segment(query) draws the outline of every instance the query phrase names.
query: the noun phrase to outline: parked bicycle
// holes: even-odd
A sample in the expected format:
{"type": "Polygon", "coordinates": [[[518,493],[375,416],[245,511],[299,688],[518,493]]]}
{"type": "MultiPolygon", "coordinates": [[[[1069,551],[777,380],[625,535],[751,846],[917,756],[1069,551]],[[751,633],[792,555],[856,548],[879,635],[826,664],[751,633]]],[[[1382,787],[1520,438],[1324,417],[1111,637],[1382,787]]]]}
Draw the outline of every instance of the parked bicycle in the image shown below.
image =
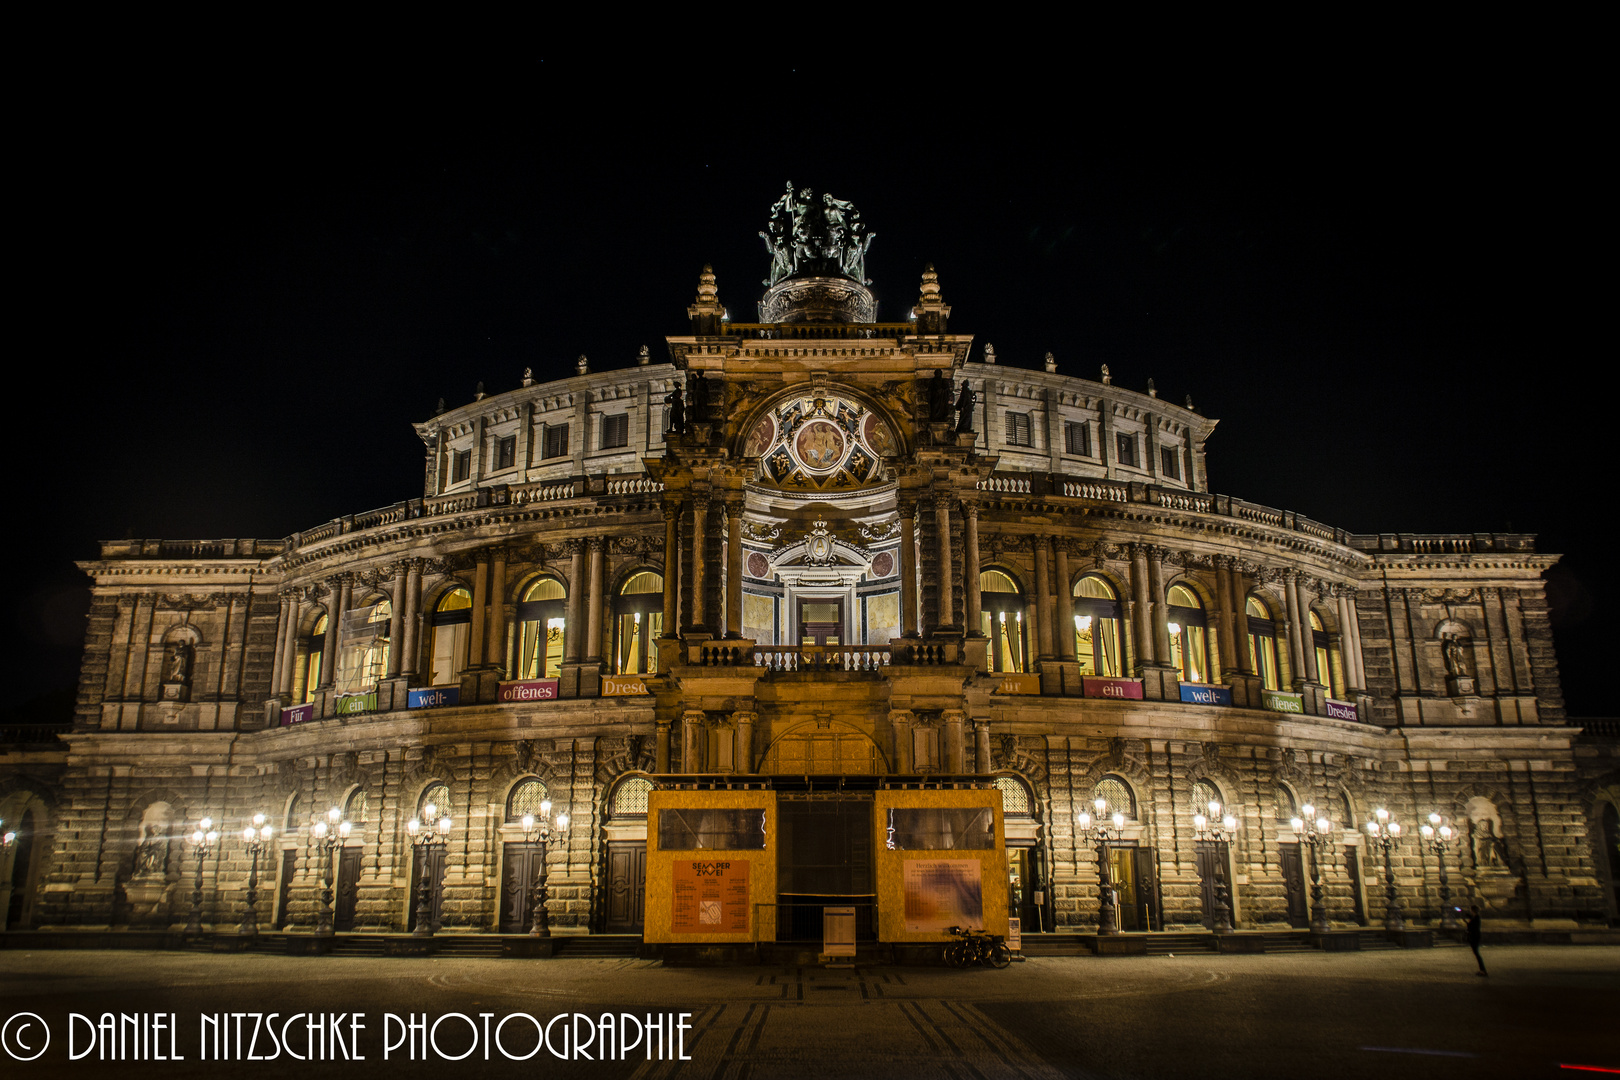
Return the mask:
{"type": "Polygon", "coordinates": [[[1011,953],[1003,937],[952,925],[945,930],[956,939],[945,944],[944,957],[947,964],[954,967],[964,967],[976,963],[999,969],[1006,968],[1011,963],[1011,953]]]}

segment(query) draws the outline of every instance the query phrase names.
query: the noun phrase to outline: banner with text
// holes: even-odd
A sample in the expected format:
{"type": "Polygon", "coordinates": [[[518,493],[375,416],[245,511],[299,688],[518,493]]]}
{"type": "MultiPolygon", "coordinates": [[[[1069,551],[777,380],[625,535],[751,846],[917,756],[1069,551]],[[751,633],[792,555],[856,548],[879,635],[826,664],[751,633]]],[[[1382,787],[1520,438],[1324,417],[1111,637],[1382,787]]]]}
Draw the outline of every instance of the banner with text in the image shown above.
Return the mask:
{"type": "Polygon", "coordinates": [[[407,707],[412,709],[459,705],[459,687],[430,687],[409,690],[407,696],[407,707]]]}
{"type": "Polygon", "coordinates": [[[377,705],[377,693],[375,689],[364,693],[341,695],[337,698],[334,711],[338,715],[347,715],[365,713],[376,711],[377,705]]]}
{"type": "Polygon", "coordinates": [[[1082,680],[1084,697],[1107,698],[1127,700],[1142,700],[1144,696],[1141,680],[1110,677],[1085,676],[1082,680]]]}
{"type": "Polygon", "coordinates": [[[625,696],[644,695],[648,694],[644,678],[639,676],[602,676],[600,696],[625,696]]]}
{"type": "Polygon", "coordinates": [[[1182,702],[1206,705],[1220,705],[1229,706],[1233,703],[1230,687],[1182,683],[1180,687],[1180,698],[1182,702]]]}
{"type": "Polygon", "coordinates": [[[315,715],[315,707],[313,703],[308,703],[282,710],[280,725],[284,726],[313,720],[315,715]]]}
{"type": "Polygon", "coordinates": [[[553,700],[559,697],[559,679],[535,679],[500,683],[498,689],[498,702],[517,702],[547,700],[553,700]]]}
{"type": "Polygon", "coordinates": [[[1011,695],[1040,695],[1040,676],[1036,674],[1003,674],[1001,684],[995,692],[1000,694],[1011,695]]]}
{"type": "Polygon", "coordinates": [[[1354,721],[1358,719],[1358,710],[1356,704],[1332,699],[1326,699],[1327,714],[1329,718],[1354,721]]]}
{"type": "Polygon", "coordinates": [[[713,934],[718,933],[748,933],[750,926],[749,860],[744,859],[711,861],[676,861],[673,866],[673,931],[679,933],[713,934]]]}
{"type": "Polygon", "coordinates": [[[1303,714],[1303,696],[1300,694],[1277,691],[1267,689],[1262,691],[1262,704],[1265,709],[1281,712],[1303,714]]]}

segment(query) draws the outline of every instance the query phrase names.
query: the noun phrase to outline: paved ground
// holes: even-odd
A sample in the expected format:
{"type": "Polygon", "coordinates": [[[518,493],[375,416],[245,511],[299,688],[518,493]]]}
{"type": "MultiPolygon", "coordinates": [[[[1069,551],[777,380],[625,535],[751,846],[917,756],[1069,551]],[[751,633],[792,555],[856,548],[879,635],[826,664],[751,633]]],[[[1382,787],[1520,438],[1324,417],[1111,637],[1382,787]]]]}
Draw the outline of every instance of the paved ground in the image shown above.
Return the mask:
{"type": "MultiPolygon", "coordinates": [[[[24,1010],[38,1015],[53,1036],[42,1058],[22,1064],[5,1055],[41,1045],[38,1022],[13,1018],[4,1032],[0,1077],[432,1076],[444,1080],[492,1076],[634,1077],[638,1080],[871,1077],[982,1080],[1093,1077],[1287,1078],[1291,1079],[1594,1076],[1561,1065],[1620,1067],[1620,948],[1527,946],[1486,949],[1491,978],[1477,978],[1467,949],[1367,953],[1033,959],[1000,972],[874,966],[849,971],[802,968],[667,969],[647,961],[305,958],[138,952],[0,951],[0,1024],[24,1010]],[[527,1063],[485,1059],[480,1014],[526,1013],[548,1023],[557,1013],[689,1012],[688,1061],[648,1062],[640,1048],[627,1060],[579,1060],[561,1061],[543,1049],[527,1063]],[[227,1065],[200,1061],[200,1012],[281,1013],[366,1012],[357,1046],[367,1059],[309,1065],[289,1057],[227,1065]],[[68,1060],[69,1012],[98,1016],[101,1012],[178,1014],[180,1062],[68,1060]],[[447,1058],[472,1049],[463,1061],[408,1059],[404,1044],[383,1061],[384,1040],[402,1038],[382,1014],[426,1013],[430,1021],[457,1011],[473,1019],[441,1021],[436,1045],[447,1058]]],[[[517,1056],[536,1048],[535,1030],[520,1016],[503,1028],[502,1046],[517,1056]]],[[[563,1022],[552,1028],[551,1050],[564,1049],[563,1022]]],[[[272,1045],[262,1028],[256,1054],[268,1055],[272,1045]]],[[[83,1023],[76,1028],[76,1049],[90,1041],[83,1023]]]]}

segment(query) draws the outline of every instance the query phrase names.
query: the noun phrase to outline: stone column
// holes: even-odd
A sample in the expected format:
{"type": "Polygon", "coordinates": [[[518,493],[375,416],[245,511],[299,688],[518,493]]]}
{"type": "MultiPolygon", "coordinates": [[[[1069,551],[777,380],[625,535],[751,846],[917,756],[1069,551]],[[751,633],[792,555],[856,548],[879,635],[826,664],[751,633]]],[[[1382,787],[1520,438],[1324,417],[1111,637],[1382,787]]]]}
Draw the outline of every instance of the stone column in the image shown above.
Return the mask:
{"type": "Polygon", "coordinates": [[[736,773],[749,774],[754,773],[753,750],[753,732],[757,717],[757,713],[750,711],[739,711],[734,714],[736,733],[736,742],[734,760],[736,773]]]}
{"type": "Polygon", "coordinates": [[[485,664],[488,615],[486,609],[489,602],[489,551],[485,549],[474,554],[475,566],[468,656],[470,667],[481,667],[485,664]]]}
{"type": "Polygon", "coordinates": [[[903,501],[899,505],[899,518],[901,529],[900,559],[901,625],[901,636],[907,638],[919,637],[918,600],[918,567],[915,522],[916,504],[903,501]]]}
{"type": "Polygon", "coordinates": [[[1152,626],[1157,659],[1162,664],[1169,665],[1173,656],[1168,629],[1168,602],[1164,584],[1163,561],[1164,549],[1151,545],[1148,555],[1149,573],[1148,582],[1152,605],[1152,626]]]}
{"type": "Polygon", "coordinates": [[[1051,537],[1038,535],[1033,538],[1034,560],[1034,586],[1036,613],[1036,643],[1038,660],[1049,660],[1054,656],[1052,617],[1050,559],[1051,537]]]}
{"type": "Polygon", "coordinates": [[[739,497],[726,502],[727,525],[726,575],[726,637],[730,639],[742,638],[743,569],[742,560],[742,538],[743,500],[739,497]]]}
{"type": "Polygon", "coordinates": [[[706,772],[706,714],[700,710],[688,710],[682,713],[683,741],[683,754],[682,771],[687,774],[706,772]]]}
{"type": "Polygon", "coordinates": [[[1254,674],[1248,650],[1246,601],[1251,588],[1249,577],[1236,559],[1228,559],[1230,568],[1229,583],[1234,640],[1233,645],[1235,670],[1245,674],[1254,674]]]}
{"type": "Polygon", "coordinates": [[[389,652],[386,674],[388,678],[395,678],[400,674],[404,645],[402,640],[405,618],[405,594],[407,586],[407,570],[403,561],[395,569],[395,573],[389,632],[389,652]]]}
{"type": "Polygon", "coordinates": [[[404,634],[400,672],[407,676],[415,675],[418,670],[421,587],[422,561],[418,559],[407,560],[406,584],[404,598],[405,605],[404,634]]]}
{"type": "Polygon", "coordinates": [[[303,620],[305,593],[301,590],[293,592],[290,598],[290,605],[288,633],[284,648],[282,673],[281,694],[290,697],[296,684],[297,673],[298,639],[303,620]]]}
{"type": "Polygon", "coordinates": [[[944,770],[951,774],[960,774],[966,771],[965,758],[965,715],[962,710],[948,709],[942,712],[944,770]]]}
{"type": "Polygon", "coordinates": [[[1132,622],[1135,651],[1135,667],[1139,674],[1144,666],[1155,661],[1155,655],[1150,606],[1148,595],[1149,588],[1146,551],[1146,545],[1132,544],[1131,548],[1130,581],[1132,596],[1132,622]]]}
{"type": "Polygon", "coordinates": [[[665,530],[663,592],[663,636],[667,638],[678,637],[677,606],[680,561],[679,540],[679,504],[665,506],[663,512],[665,530]]]}
{"type": "Polygon", "coordinates": [[[584,541],[577,539],[570,539],[565,542],[570,555],[570,565],[566,612],[564,663],[579,663],[581,656],[583,601],[585,589],[584,572],[584,541]]]}
{"type": "Polygon", "coordinates": [[[896,773],[904,775],[914,772],[913,754],[912,725],[915,718],[910,710],[890,710],[889,719],[893,734],[895,749],[893,767],[896,773]]]}
{"type": "Polygon", "coordinates": [[[706,494],[693,498],[692,559],[692,609],[689,614],[689,624],[692,631],[706,631],[705,570],[706,519],[710,501],[706,494]]]}
{"type": "Polygon", "coordinates": [[[1354,669],[1354,675],[1346,674],[1348,688],[1364,692],[1367,685],[1359,626],[1359,618],[1357,604],[1357,589],[1353,586],[1347,586],[1341,593],[1344,610],[1342,638],[1347,642],[1347,664],[1354,669]]]}
{"type": "Polygon", "coordinates": [[[655,771],[659,773],[668,773],[670,769],[670,725],[668,721],[660,720],[656,726],[655,771]]]}
{"type": "Polygon", "coordinates": [[[504,547],[498,547],[493,551],[491,593],[488,612],[488,625],[485,663],[491,666],[504,669],[507,658],[506,638],[507,622],[505,615],[506,565],[507,554],[504,547]]]}
{"type": "Polygon", "coordinates": [[[980,557],[978,531],[979,506],[975,500],[968,500],[963,503],[964,525],[964,567],[963,580],[966,635],[972,636],[981,634],[981,612],[980,557]]]}
{"type": "Polygon", "coordinates": [[[934,499],[934,504],[938,537],[938,561],[938,628],[954,626],[954,596],[952,588],[952,581],[954,574],[954,561],[952,557],[950,529],[950,495],[944,492],[936,492],[934,499]]]}
{"type": "Polygon", "coordinates": [[[976,773],[987,774],[992,771],[992,756],[990,738],[990,731],[991,721],[987,719],[976,719],[972,721],[975,733],[976,765],[976,773]]]}
{"type": "Polygon", "coordinates": [[[1067,540],[1054,540],[1056,567],[1054,623],[1057,655],[1062,662],[1076,662],[1076,653],[1071,572],[1067,540]]]}
{"type": "Polygon", "coordinates": [[[351,585],[345,574],[328,580],[327,630],[322,651],[322,667],[319,689],[329,689],[334,685],[335,677],[337,640],[343,612],[347,607],[351,585]]]}
{"type": "Polygon", "coordinates": [[[1292,654],[1296,662],[1294,683],[1297,690],[1305,683],[1319,683],[1316,667],[1315,652],[1309,622],[1309,616],[1305,590],[1302,586],[1302,575],[1291,570],[1286,577],[1286,589],[1291,627],[1290,637],[1292,654]]]}
{"type": "Polygon", "coordinates": [[[293,604],[289,595],[283,593],[279,598],[280,607],[279,611],[271,683],[272,696],[280,696],[282,692],[283,672],[287,665],[286,646],[289,639],[293,637],[291,620],[293,604]]]}
{"type": "Polygon", "coordinates": [[[587,540],[589,559],[589,592],[587,598],[588,609],[586,616],[587,639],[585,649],[586,664],[600,663],[602,659],[602,617],[604,605],[603,588],[604,564],[604,538],[592,537],[587,540]]]}

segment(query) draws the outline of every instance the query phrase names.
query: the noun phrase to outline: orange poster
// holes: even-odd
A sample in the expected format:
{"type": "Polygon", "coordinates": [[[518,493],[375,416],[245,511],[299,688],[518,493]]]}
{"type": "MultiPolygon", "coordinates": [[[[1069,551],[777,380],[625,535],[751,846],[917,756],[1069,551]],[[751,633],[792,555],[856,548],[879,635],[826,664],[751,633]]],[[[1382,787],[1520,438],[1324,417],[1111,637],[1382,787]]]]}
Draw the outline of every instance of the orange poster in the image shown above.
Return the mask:
{"type": "Polygon", "coordinates": [[[749,862],[745,860],[715,860],[683,861],[673,863],[673,931],[677,933],[748,933],[750,924],[749,862]]]}

